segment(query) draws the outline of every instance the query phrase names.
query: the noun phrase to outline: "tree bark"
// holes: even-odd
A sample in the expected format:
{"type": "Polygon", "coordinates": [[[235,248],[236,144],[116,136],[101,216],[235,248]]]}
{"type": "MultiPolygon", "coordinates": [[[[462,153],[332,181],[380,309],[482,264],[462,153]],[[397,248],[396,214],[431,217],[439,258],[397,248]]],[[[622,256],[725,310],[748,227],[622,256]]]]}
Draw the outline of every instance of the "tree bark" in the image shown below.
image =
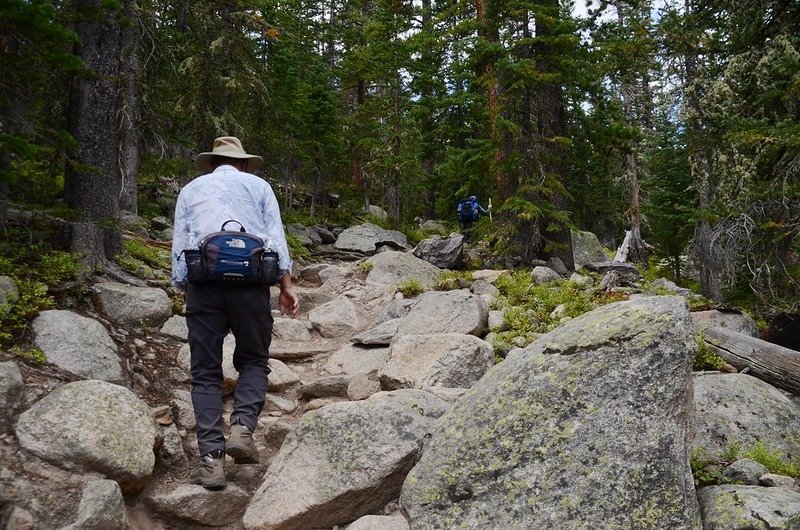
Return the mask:
{"type": "MultiPolygon", "coordinates": [[[[556,139],[563,136],[565,124],[564,109],[561,86],[554,82],[547,82],[542,84],[537,96],[537,125],[540,138],[543,143],[545,153],[541,162],[543,171],[564,184],[566,176],[564,149],[556,139]]],[[[542,250],[542,256],[546,259],[553,257],[559,257],[569,270],[574,270],[574,261],[572,249],[570,228],[564,223],[551,219],[546,219],[541,225],[548,235],[542,234],[551,244],[542,250]],[[556,230],[548,230],[550,224],[557,224],[556,230]]],[[[556,34],[555,25],[550,17],[558,17],[559,0],[541,0],[539,3],[547,13],[536,18],[536,37],[548,37],[556,34]]],[[[551,191],[548,198],[555,210],[564,212],[568,211],[567,201],[559,192],[551,191]]],[[[556,67],[548,61],[546,51],[537,62],[538,69],[542,72],[553,72],[556,67]]]]}
{"type": "Polygon", "coordinates": [[[720,327],[713,327],[706,330],[703,335],[703,339],[712,351],[720,356],[727,362],[740,370],[749,369],[749,373],[776,387],[781,388],[796,395],[800,395],[800,352],[720,327]]]}
{"type": "Polygon", "coordinates": [[[75,141],[75,147],[68,161],[65,173],[65,193],[68,205],[82,213],[82,222],[73,225],[70,242],[71,250],[82,253],[82,262],[93,268],[121,251],[122,243],[119,221],[119,195],[121,184],[115,161],[117,153],[116,124],[117,98],[117,76],[119,71],[120,32],[116,13],[106,10],[99,0],[78,0],[76,30],[79,40],[76,51],[83,61],[89,75],[76,75],[71,86],[68,119],[68,128],[75,141]]]}
{"type": "MultiPolygon", "coordinates": [[[[496,148],[493,155],[494,171],[494,185],[496,194],[501,202],[507,198],[508,194],[506,179],[500,165],[504,157],[502,146],[502,139],[498,124],[498,120],[500,116],[500,110],[498,92],[498,84],[493,57],[486,57],[479,67],[478,75],[483,77],[486,84],[488,113],[491,139],[496,148]]],[[[487,16],[487,0],[475,0],[476,18],[478,25],[478,35],[490,42],[495,43],[499,41],[499,33],[497,29],[487,16]]]]}
{"type": "Polygon", "coordinates": [[[120,146],[119,167],[122,183],[122,187],[120,195],[120,210],[137,214],[137,185],[140,162],[140,131],[138,121],[138,91],[140,67],[139,53],[140,47],[139,33],[140,29],[139,18],[139,7],[136,0],[124,0],[124,10],[127,21],[122,34],[122,56],[120,77],[123,85],[122,104],[120,111],[120,146]]]}

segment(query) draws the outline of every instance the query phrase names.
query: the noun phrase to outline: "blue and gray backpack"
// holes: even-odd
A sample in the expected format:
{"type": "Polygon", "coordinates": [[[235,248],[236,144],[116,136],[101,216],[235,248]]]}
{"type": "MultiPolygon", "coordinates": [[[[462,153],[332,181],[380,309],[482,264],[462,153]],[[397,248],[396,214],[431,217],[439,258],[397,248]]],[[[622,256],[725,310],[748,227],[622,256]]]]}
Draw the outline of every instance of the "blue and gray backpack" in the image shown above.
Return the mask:
{"type": "Polygon", "coordinates": [[[464,224],[476,222],[478,219],[478,207],[477,200],[473,195],[472,197],[466,198],[459,201],[457,208],[458,220],[460,224],[464,224]]]}

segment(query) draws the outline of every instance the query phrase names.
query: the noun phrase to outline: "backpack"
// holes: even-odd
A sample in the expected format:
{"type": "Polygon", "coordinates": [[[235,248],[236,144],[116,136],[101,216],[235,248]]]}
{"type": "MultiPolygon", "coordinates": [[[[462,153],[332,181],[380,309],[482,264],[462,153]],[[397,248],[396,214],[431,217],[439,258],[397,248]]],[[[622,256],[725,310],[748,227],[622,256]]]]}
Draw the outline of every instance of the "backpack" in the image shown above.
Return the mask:
{"type": "Polygon", "coordinates": [[[239,221],[229,220],[223,223],[220,231],[206,235],[201,241],[198,249],[183,250],[187,266],[187,279],[189,283],[258,284],[276,285],[279,279],[278,255],[275,251],[265,248],[263,240],[258,236],[248,233],[239,221]],[[239,223],[240,227],[239,231],[226,231],[225,226],[231,222],[239,223]]]}
{"type": "Polygon", "coordinates": [[[458,221],[462,224],[474,222],[478,221],[478,211],[474,200],[470,198],[460,200],[457,207],[458,217],[458,221]]]}

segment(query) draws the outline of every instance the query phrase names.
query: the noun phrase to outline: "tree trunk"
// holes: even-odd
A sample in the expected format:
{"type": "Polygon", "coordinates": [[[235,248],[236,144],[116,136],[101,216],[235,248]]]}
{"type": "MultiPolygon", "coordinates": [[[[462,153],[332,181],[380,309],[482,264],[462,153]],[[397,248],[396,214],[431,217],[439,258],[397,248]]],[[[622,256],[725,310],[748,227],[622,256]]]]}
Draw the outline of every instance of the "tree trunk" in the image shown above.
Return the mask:
{"type": "MultiPolygon", "coordinates": [[[[502,139],[498,123],[500,112],[498,92],[498,84],[493,57],[483,58],[483,64],[479,66],[478,76],[483,76],[486,84],[490,133],[495,149],[493,156],[494,170],[494,185],[496,194],[501,202],[508,196],[506,179],[500,165],[504,157],[502,149],[502,139]]],[[[486,12],[487,0],[475,0],[476,18],[478,25],[478,35],[490,42],[495,43],[499,41],[499,32],[489,19],[486,12]]]]}
{"type": "MultiPolygon", "coordinates": [[[[565,124],[564,109],[561,86],[554,82],[547,82],[542,84],[537,96],[537,120],[538,132],[544,147],[542,161],[542,168],[545,173],[563,184],[566,176],[564,149],[556,139],[563,136],[565,124]]],[[[572,250],[570,228],[564,223],[554,219],[546,219],[541,223],[543,237],[550,242],[542,251],[542,256],[546,259],[553,257],[559,257],[569,270],[574,270],[574,260],[572,250]],[[549,229],[550,225],[555,225],[556,229],[549,229]]],[[[550,17],[557,17],[559,6],[558,0],[541,0],[538,4],[544,7],[547,14],[536,19],[536,37],[555,36],[555,24],[550,17]]],[[[548,198],[556,211],[567,212],[569,207],[566,200],[559,192],[551,191],[548,198]]],[[[553,72],[557,67],[548,60],[545,52],[538,61],[538,71],[545,73],[553,72]]]]}
{"type": "Polygon", "coordinates": [[[796,395],[800,395],[800,352],[787,348],[721,327],[713,327],[706,330],[703,335],[703,339],[712,351],[720,356],[727,362],[740,370],[749,369],[749,373],[776,387],[781,388],[796,395]]]}
{"type": "Polygon", "coordinates": [[[119,70],[120,33],[116,13],[105,10],[99,0],[78,0],[77,5],[78,20],[76,30],[79,40],[77,51],[90,75],[78,75],[73,79],[68,112],[68,128],[75,141],[75,147],[66,167],[65,178],[65,193],[68,205],[82,213],[82,222],[74,223],[70,241],[72,251],[82,252],[82,260],[88,267],[95,267],[119,252],[123,246],[119,226],[119,195],[121,184],[115,161],[117,153],[116,127],[117,95],[116,81],[119,70]]]}
{"type": "Polygon", "coordinates": [[[122,54],[120,78],[123,85],[122,104],[120,111],[120,146],[119,167],[122,183],[120,198],[120,210],[137,214],[137,183],[140,164],[140,133],[138,121],[138,91],[140,67],[139,54],[140,45],[139,34],[140,30],[139,17],[139,7],[136,0],[125,0],[124,9],[127,21],[122,34],[122,54]]]}

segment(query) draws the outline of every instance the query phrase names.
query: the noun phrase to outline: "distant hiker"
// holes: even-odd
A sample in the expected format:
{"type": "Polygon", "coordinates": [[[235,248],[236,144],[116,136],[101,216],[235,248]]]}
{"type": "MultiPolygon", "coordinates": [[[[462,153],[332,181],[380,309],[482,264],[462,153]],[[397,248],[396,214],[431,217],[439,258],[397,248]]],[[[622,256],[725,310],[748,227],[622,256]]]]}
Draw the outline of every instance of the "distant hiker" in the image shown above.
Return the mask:
{"type": "Polygon", "coordinates": [[[457,207],[457,213],[459,226],[462,232],[470,230],[474,223],[478,221],[480,215],[484,215],[489,214],[489,210],[482,207],[479,203],[476,196],[472,195],[470,197],[460,200],[457,207]]]}
{"type": "MultiPolygon", "coordinates": [[[[193,180],[180,191],[176,204],[172,250],[172,283],[186,295],[186,316],[191,357],[192,396],[201,466],[190,475],[190,481],[210,489],[225,488],[224,461],[226,452],[236,464],[258,463],[259,455],[252,436],[265,401],[268,369],[267,365],[273,320],[271,313],[268,285],[240,274],[231,281],[246,278],[240,283],[225,283],[221,280],[198,282],[196,262],[187,270],[190,255],[199,260],[207,257],[199,248],[205,236],[223,230],[230,220],[235,220],[244,235],[239,239],[230,239],[229,247],[242,248],[246,237],[253,235],[270,244],[278,255],[278,271],[271,281],[277,281],[280,288],[279,309],[293,317],[298,313],[299,301],[291,286],[291,263],[278,204],[272,189],[266,181],[248,172],[257,170],[263,158],[245,152],[236,137],[220,137],[214,141],[213,150],[196,156],[197,168],[210,172],[193,180]],[[223,433],[222,372],[223,341],[231,330],[237,341],[232,361],[238,373],[227,443],[223,433]]],[[[249,264],[251,259],[216,264],[221,270],[223,266],[249,264]]],[[[224,255],[218,246],[214,256],[224,255]]],[[[256,251],[260,261],[263,247],[256,251]]]]}

